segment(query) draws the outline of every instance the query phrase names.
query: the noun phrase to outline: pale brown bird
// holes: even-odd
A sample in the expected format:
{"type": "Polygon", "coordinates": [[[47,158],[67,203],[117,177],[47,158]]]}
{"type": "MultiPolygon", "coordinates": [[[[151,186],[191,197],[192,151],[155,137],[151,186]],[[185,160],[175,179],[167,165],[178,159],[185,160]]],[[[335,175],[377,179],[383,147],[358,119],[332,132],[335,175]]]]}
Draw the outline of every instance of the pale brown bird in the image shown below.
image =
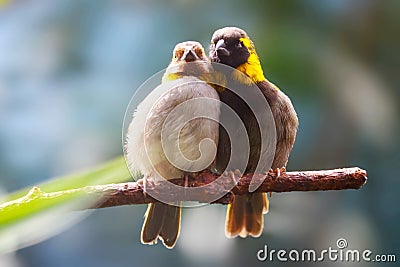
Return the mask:
{"type": "MultiPolygon", "coordinates": [[[[249,86],[246,90],[253,90],[258,87],[270,106],[275,124],[276,130],[276,149],[271,168],[278,171],[287,164],[288,158],[294,144],[298,125],[298,119],[294,108],[288,96],[283,93],[279,88],[267,80],[264,76],[262,68],[253,43],[244,30],[234,27],[227,27],[215,31],[212,37],[210,49],[210,55],[211,61],[227,65],[246,75],[244,79],[233,73],[232,77],[227,77],[231,85],[237,83],[249,86]],[[250,87],[253,82],[257,87],[250,87]]],[[[246,195],[235,196],[233,203],[229,205],[226,218],[226,234],[229,238],[238,236],[245,237],[249,235],[256,237],[261,235],[263,228],[263,213],[268,212],[268,199],[266,193],[254,193],[246,195]]],[[[245,102],[229,90],[225,90],[219,93],[221,101],[233,108],[243,121],[249,136],[250,148],[250,156],[245,172],[250,173],[254,172],[259,161],[261,141],[260,129],[268,125],[259,125],[253,113],[245,102]]],[[[217,156],[217,168],[221,173],[225,168],[229,159],[231,145],[226,132],[221,128],[217,156]]]]}
{"type": "MultiPolygon", "coordinates": [[[[177,44],[173,52],[173,58],[164,75],[162,84],[146,97],[138,106],[128,130],[126,145],[126,156],[130,169],[139,169],[146,179],[152,180],[180,178],[186,173],[193,173],[210,168],[214,165],[219,133],[218,117],[220,112],[219,99],[217,91],[201,79],[201,75],[207,75],[212,71],[212,67],[201,45],[196,42],[188,41],[177,44]],[[205,112],[214,120],[202,117],[187,121],[182,121],[189,115],[195,117],[197,113],[205,112]],[[205,98],[219,101],[193,101],[188,105],[180,105],[195,99],[205,98]],[[213,144],[204,142],[204,140],[212,141],[213,144]]],[[[140,240],[145,244],[155,244],[159,238],[167,248],[173,248],[180,233],[181,203],[177,201],[176,205],[160,203],[149,204],[145,217],[140,240]]]]}

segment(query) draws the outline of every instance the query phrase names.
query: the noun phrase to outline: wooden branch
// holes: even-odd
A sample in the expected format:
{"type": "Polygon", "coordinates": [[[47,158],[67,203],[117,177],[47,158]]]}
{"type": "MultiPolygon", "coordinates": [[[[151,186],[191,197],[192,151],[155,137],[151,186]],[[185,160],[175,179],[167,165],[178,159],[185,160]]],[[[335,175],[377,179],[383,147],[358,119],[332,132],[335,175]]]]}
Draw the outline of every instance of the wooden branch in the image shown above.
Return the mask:
{"type": "MultiPolygon", "coordinates": [[[[244,194],[249,194],[248,189],[252,178],[257,179],[266,178],[256,192],[276,192],[309,191],[341,190],[350,189],[358,189],[366,183],[367,179],[367,175],[366,171],[356,167],[330,170],[316,171],[290,172],[283,172],[277,179],[276,174],[270,173],[267,176],[258,174],[247,174],[242,177],[234,188],[223,197],[212,203],[229,204],[233,198],[233,194],[239,195],[244,194]]],[[[147,194],[143,193],[143,187],[135,182],[105,185],[90,187],[87,193],[94,196],[100,197],[104,200],[91,208],[101,208],[114,206],[140,204],[159,202],[147,194]]],[[[217,175],[207,172],[203,172],[193,177],[188,177],[188,187],[196,187],[206,185],[218,178],[217,175]]],[[[216,194],[230,183],[222,180],[210,189],[201,192],[196,196],[190,195],[191,199],[187,199],[183,196],[178,200],[197,201],[202,202],[202,195],[211,194],[216,194]]],[[[184,179],[175,179],[167,182],[160,182],[151,188],[145,188],[148,190],[162,191],[167,189],[169,182],[171,182],[177,185],[184,186],[184,179]]]]}
{"type": "Polygon", "coordinates": [[[37,187],[32,188],[28,194],[18,199],[0,205],[0,222],[10,220],[7,216],[12,217],[18,217],[25,212],[46,207],[53,207],[61,203],[65,200],[76,200],[75,205],[72,209],[76,210],[102,208],[115,206],[154,203],[159,201],[150,196],[150,192],[161,192],[170,194],[172,186],[171,182],[176,185],[183,186],[187,189],[193,187],[203,187],[197,188],[194,194],[191,189],[190,194],[171,194],[171,198],[175,201],[190,201],[207,202],[210,196],[221,196],[221,191],[224,195],[212,203],[229,204],[233,199],[234,195],[248,194],[249,185],[252,179],[265,179],[255,192],[280,192],[358,189],[367,182],[366,171],[359,168],[344,168],[340,169],[317,171],[291,172],[283,172],[278,178],[274,172],[266,175],[256,174],[247,174],[242,177],[235,186],[232,176],[224,176],[220,178],[215,174],[208,172],[201,172],[195,176],[148,184],[144,193],[142,184],[135,182],[89,186],[80,188],[48,193],[42,191],[37,187]],[[212,185],[206,187],[203,186],[215,181],[212,185]]]}

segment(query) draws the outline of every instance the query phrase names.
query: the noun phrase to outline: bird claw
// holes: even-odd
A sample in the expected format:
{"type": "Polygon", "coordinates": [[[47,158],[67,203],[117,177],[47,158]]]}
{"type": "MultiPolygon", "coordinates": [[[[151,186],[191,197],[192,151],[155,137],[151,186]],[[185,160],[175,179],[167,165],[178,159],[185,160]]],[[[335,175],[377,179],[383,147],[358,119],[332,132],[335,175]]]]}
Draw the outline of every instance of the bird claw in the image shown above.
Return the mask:
{"type": "Polygon", "coordinates": [[[184,187],[189,187],[189,176],[185,174],[184,176],[183,174],[183,179],[184,187]]]}
{"type": "Polygon", "coordinates": [[[233,170],[235,171],[224,171],[222,175],[221,176],[223,179],[223,181],[227,181],[227,184],[229,184],[233,181],[235,185],[238,183],[242,176],[242,173],[237,169],[233,170]]]}
{"type": "Polygon", "coordinates": [[[286,168],[285,167],[281,167],[281,168],[270,169],[266,174],[271,176],[271,177],[275,178],[275,179],[280,177],[282,173],[286,172],[286,168]]]}
{"type": "Polygon", "coordinates": [[[216,168],[212,168],[211,167],[210,172],[215,175],[220,175],[220,174],[216,168]]]}
{"type": "MultiPolygon", "coordinates": [[[[282,173],[286,172],[286,168],[284,167],[280,167],[282,168],[269,169],[269,171],[265,173],[265,174],[270,176],[275,179],[279,178],[280,177],[282,173]]],[[[269,192],[269,196],[272,197],[272,192],[269,192]]]]}
{"type": "Polygon", "coordinates": [[[147,195],[148,189],[150,184],[150,188],[154,188],[154,183],[150,180],[149,182],[148,176],[144,176],[144,177],[138,180],[137,182],[139,186],[143,188],[143,191],[144,195],[147,195]]]}

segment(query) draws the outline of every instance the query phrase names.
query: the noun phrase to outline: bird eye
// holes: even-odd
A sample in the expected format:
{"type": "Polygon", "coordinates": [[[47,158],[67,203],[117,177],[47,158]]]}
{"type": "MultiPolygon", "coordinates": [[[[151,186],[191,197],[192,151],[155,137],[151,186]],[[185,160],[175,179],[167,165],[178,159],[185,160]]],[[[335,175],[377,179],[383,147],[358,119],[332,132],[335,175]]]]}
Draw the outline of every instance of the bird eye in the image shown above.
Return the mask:
{"type": "Polygon", "coordinates": [[[174,57],[175,59],[180,58],[183,56],[184,51],[182,50],[177,50],[174,55],[174,57]]]}
{"type": "Polygon", "coordinates": [[[243,43],[242,41],[238,41],[237,45],[235,45],[239,48],[240,48],[245,45],[243,43]]]}
{"type": "Polygon", "coordinates": [[[195,47],[195,52],[198,57],[203,57],[203,53],[204,54],[202,49],[197,47],[196,49],[195,47]]]}

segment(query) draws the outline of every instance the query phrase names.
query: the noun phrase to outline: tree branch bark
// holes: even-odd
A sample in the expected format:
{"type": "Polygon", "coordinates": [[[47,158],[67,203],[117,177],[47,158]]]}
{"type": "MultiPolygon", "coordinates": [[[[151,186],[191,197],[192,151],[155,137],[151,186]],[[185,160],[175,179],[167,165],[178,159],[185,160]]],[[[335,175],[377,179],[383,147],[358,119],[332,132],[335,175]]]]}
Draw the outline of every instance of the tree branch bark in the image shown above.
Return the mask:
{"type": "Polygon", "coordinates": [[[27,212],[49,208],[64,203],[78,204],[70,208],[74,210],[92,209],[116,206],[153,203],[158,201],[150,196],[149,192],[154,193],[161,192],[166,193],[172,201],[189,201],[208,202],[211,196],[223,196],[211,203],[228,204],[233,200],[234,195],[248,194],[249,185],[252,179],[264,179],[261,185],[255,192],[280,192],[358,189],[367,182],[366,171],[359,168],[345,168],[331,170],[295,172],[283,172],[278,178],[275,173],[261,174],[247,174],[240,178],[236,185],[232,176],[226,175],[219,177],[215,174],[208,172],[202,172],[194,176],[185,177],[185,179],[176,179],[146,184],[146,194],[141,183],[135,182],[89,186],[73,189],[47,193],[42,191],[37,187],[33,187],[27,195],[15,200],[0,204],[0,223],[18,219],[27,212]],[[173,193],[171,183],[186,187],[201,187],[191,190],[189,194],[183,193],[173,193]],[[211,182],[215,182],[207,187],[203,187],[211,182]]]}
{"type": "MultiPolygon", "coordinates": [[[[329,170],[284,172],[278,177],[273,173],[269,173],[265,176],[260,174],[247,174],[242,177],[234,188],[224,196],[212,203],[229,204],[233,199],[233,195],[249,194],[249,186],[252,178],[257,179],[266,178],[256,192],[280,192],[303,191],[318,191],[335,190],[358,189],[366,183],[367,179],[367,175],[366,171],[356,167],[352,168],[346,168],[329,170]]],[[[94,186],[84,188],[87,196],[99,197],[102,200],[97,204],[89,208],[101,208],[124,205],[143,204],[159,202],[143,191],[143,186],[135,182],[129,182],[127,183],[113,184],[94,186]]],[[[187,177],[186,185],[190,187],[196,187],[205,185],[216,180],[218,176],[209,172],[203,172],[193,177],[187,177]]],[[[212,194],[224,189],[227,181],[221,181],[211,188],[195,196],[191,195],[189,199],[182,198],[177,200],[186,201],[197,201],[202,202],[201,194],[212,194]]],[[[159,182],[146,189],[160,191],[167,190],[169,182],[182,186],[185,184],[184,179],[174,179],[167,182],[159,182]]]]}
{"type": "Polygon", "coordinates": [[[252,179],[264,179],[261,185],[255,192],[279,192],[358,189],[367,182],[366,171],[358,168],[344,168],[331,170],[295,172],[283,172],[278,178],[275,173],[261,174],[247,174],[240,178],[230,175],[219,177],[215,174],[208,172],[202,172],[192,177],[185,177],[185,179],[176,179],[162,182],[146,183],[146,194],[143,189],[143,184],[135,182],[89,186],[74,189],[70,189],[54,192],[44,192],[38,187],[33,187],[25,196],[0,204],[0,229],[32,217],[42,212],[58,210],[81,210],[102,208],[116,206],[153,203],[159,201],[149,196],[161,193],[163,197],[167,196],[169,203],[175,203],[179,201],[195,201],[206,203],[216,199],[213,203],[226,204],[231,203],[235,195],[248,194],[252,179]],[[172,183],[183,186],[178,192],[172,183]],[[236,184],[235,180],[239,180],[236,184]]]}

